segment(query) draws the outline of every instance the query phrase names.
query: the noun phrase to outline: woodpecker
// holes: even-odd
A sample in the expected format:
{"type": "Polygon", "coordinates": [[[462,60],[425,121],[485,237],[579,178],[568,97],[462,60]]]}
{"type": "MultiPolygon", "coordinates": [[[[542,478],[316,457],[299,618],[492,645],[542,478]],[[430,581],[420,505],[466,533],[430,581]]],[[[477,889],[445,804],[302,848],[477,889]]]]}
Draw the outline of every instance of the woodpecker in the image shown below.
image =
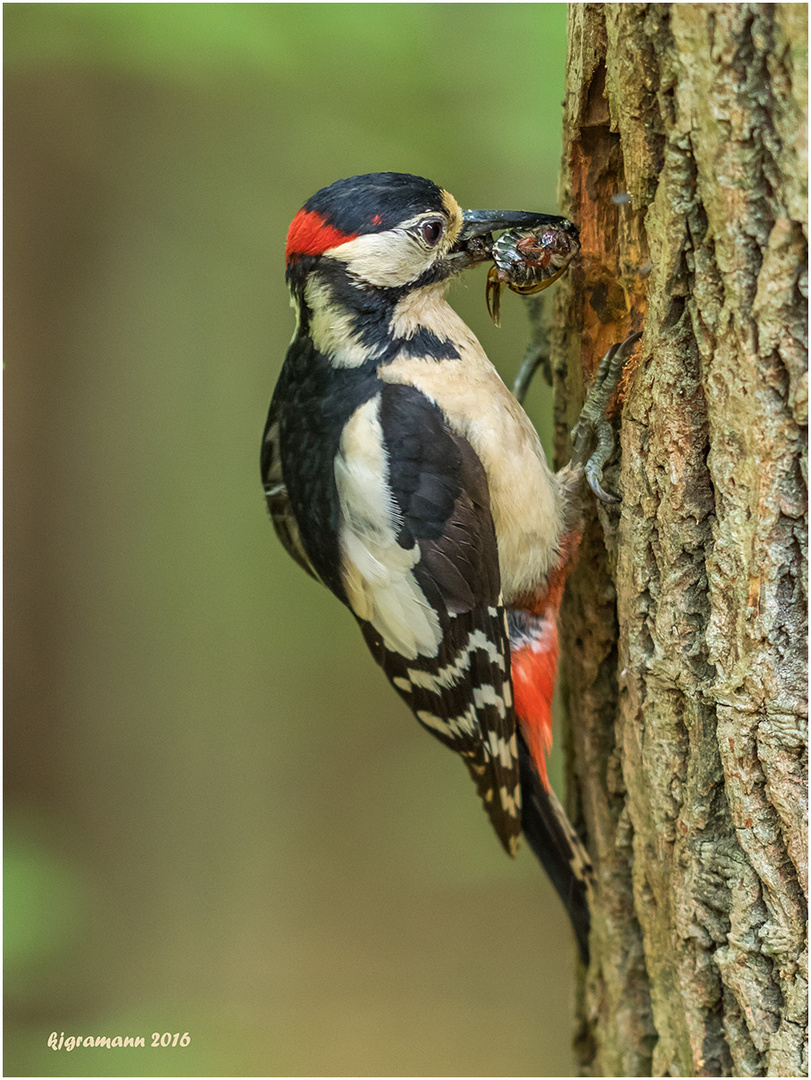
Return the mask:
{"type": "Polygon", "coordinates": [[[579,543],[582,461],[553,473],[531,421],[502,381],[475,336],[445,300],[451,279],[482,260],[495,231],[563,220],[531,212],[463,211],[450,193],[425,178],[386,171],[340,180],[314,194],[295,215],[286,238],[286,277],[297,324],[270,406],[262,444],[261,474],[270,515],[281,542],[297,564],[329,589],[353,613],[372,655],[424,728],[463,758],[502,846],[512,855],[523,832],[568,908],[583,961],[588,959],[589,857],[548,783],[545,761],[552,742],[551,705],[558,655],[556,618],[566,575],[579,543]]]}

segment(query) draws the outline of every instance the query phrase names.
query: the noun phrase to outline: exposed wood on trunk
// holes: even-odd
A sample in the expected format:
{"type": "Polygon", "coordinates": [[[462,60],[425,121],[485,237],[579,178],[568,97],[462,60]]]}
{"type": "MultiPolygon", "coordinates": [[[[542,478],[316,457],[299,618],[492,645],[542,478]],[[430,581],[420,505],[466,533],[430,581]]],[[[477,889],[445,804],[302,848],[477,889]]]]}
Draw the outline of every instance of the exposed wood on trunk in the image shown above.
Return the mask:
{"type": "Polygon", "coordinates": [[[571,5],[564,141],[563,208],[580,225],[584,257],[556,299],[553,357],[558,385],[557,448],[561,462],[568,457],[567,434],[583,400],[583,385],[608,346],[645,323],[640,358],[626,375],[618,424],[621,449],[605,479],[622,497],[621,507],[592,509],[578,568],[570,579],[563,615],[563,672],[573,754],[572,811],[587,837],[598,870],[591,967],[581,989],[579,1050],[583,1071],[595,1075],[795,1075],[807,1072],[806,806],[807,398],[806,5],[710,4],[571,5]]]}

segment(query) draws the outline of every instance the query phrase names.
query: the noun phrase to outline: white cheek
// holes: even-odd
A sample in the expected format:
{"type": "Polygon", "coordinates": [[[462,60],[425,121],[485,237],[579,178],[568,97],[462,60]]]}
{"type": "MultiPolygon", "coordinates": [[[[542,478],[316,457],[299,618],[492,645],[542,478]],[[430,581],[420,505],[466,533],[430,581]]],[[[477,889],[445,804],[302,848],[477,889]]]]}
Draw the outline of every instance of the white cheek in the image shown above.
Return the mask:
{"type": "Polygon", "coordinates": [[[415,280],[434,260],[409,233],[395,231],[360,236],[327,253],[337,261],[344,263],[349,271],[364,282],[377,287],[396,287],[415,280]]]}

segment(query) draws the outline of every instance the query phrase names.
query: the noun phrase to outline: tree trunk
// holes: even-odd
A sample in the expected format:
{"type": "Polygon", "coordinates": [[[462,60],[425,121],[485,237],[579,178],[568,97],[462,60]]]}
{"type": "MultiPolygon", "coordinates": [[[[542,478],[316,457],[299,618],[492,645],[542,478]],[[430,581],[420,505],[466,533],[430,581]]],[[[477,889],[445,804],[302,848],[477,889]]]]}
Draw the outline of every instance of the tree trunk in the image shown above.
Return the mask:
{"type": "Polygon", "coordinates": [[[578,1051],[583,1072],[593,1075],[798,1075],[807,1072],[806,804],[807,404],[806,5],[724,4],[571,4],[564,138],[563,209],[580,225],[583,256],[556,298],[552,344],[557,386],[556,450],[561,462],[569,458],[568,433],[583,400],[583,386],[608,346],[644,325],[644,339],[626,373],[615,420],[621,444],[605,483],[623,498],[617,506],[590,506],[579,563],[570,578],[562,618],[563,685],[571,732],[571,810],[588,840],[596,868],[591,966],[580,990],[578,1051]]]}

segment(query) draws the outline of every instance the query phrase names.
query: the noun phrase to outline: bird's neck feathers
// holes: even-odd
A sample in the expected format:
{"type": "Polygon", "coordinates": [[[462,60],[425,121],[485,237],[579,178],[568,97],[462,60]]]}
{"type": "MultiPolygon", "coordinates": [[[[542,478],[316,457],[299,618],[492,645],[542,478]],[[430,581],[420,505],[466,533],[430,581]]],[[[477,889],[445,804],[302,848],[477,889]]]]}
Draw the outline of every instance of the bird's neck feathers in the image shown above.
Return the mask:
{"type": "Polygon", "coordinates": [[[291,282],[292,303],[297,312],[297,334],[307,334],[318,352],[328,357],[335,368],[357,368],[367,364],[384,362],[402,354],[426,356],[438,360],[458,357],[453,341],[469,337],[470,331],[446,301],[448,279],[394,289],[375,288],[363,285],[333,262],[325,260],[322,265],[312,270],[303,282],[291,282]]]}

